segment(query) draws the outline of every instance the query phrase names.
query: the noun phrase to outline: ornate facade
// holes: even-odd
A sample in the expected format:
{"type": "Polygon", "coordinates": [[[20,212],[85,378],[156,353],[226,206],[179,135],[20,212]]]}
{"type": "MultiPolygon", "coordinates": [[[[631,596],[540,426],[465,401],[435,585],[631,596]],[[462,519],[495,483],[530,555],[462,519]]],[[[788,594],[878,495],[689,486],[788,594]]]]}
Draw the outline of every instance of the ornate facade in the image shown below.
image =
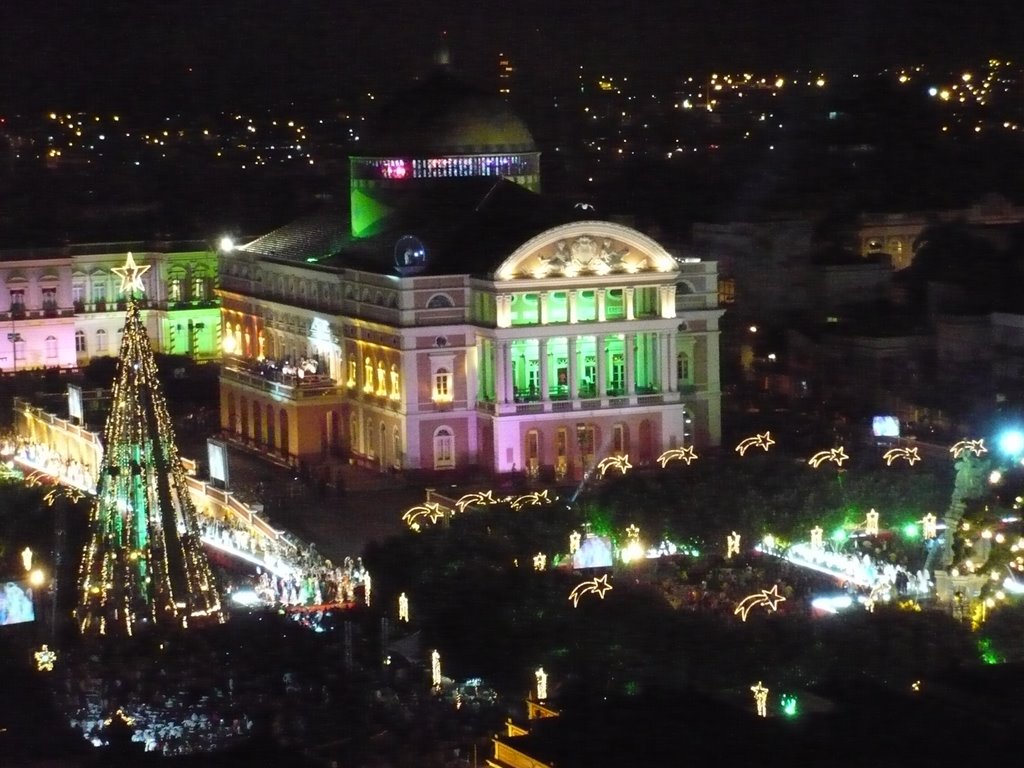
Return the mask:
{"type": "Polygon", "coordinates": [[[315,465],[343,455],[383,469],[446,470],[475,466],[497,473],[515,471],[577,476],[605,455],[628,453],[636,463],[652,462],[664,450],[686,444],[715,445],[720,441],[717,274],[715,262],[674,258],[653,240],[633,229],[602,221],[581,221],[550,228],[518,246],[483,274],[442,274],[400,257],[390,269],[375,270],[275,258],[247,246],[222,256],[220,277],[226,358],[222,376],[222,426],[237,438],[283,458],[315,465]]]}
{"type": "Polygon", "coordinates": [[[156,350],[168,354],[188,355],[200,360],[210,360],[220,355],[220,313],[215,288],[218,254],[201,243],[158,244],[136,243],[77,245],[61,248],[0,252],[0,342],[0,372],[56,367],[74,368],[96,357],[116,356],[124,317],[124,298],[119,289],[120,280],[111,270],[123,264],[126,252],[133,252],[137,261],[152,267],[143,278],[147,296],[142,312],[143,321],[156,350]]]}

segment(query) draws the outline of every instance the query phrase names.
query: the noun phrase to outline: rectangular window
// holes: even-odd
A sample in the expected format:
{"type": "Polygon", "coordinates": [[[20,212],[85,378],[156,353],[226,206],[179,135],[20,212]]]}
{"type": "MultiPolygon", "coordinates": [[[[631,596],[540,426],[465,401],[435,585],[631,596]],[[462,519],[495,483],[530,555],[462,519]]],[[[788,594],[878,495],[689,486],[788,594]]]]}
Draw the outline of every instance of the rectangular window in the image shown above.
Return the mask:
{"type": "Polygon", "coordinates": [[[57,289],[54,287],[42,288],[42,300],[44,309],[55,309],[57,306],[57,295],[56,297],[57,289]]]}
{"type": "Polygon", "coordinates": [[[445,369],[439,369],[434,376],[434,387],[433,400],[440,402],[450,402],[452,399],[451,386],[451,374],[445,369]]]}
{"type": "Polygon", "coordinates": [[[24,310],[25,291],[22,289],[10,290],[10,302],[12,310],[17,309],[24,310]]]}
{"type": "Polygon", "coordinates": [[[355,359],[350,357],[347,362],[347,369],[348,375],[346,383],[349,388],[356,386],[357,370],[357,364],[355,359]]]}
{"type": "Polygon", "coordinates": [[[87,352],[86,343],[86,338],[84,332],[78,330],[75,334],[75,343],[76,353],[83,353],[87,352]]]}
{"type": "Polygon", "coordinates": [[[92,287],[92,303],[99,305],[104,304],[106,300],[106,285],[103,283],[94,283],[92,287]]]}
{"type": "Polygon", "coordinates": [[[85,287],[82,285],[72,285],[72,301],[77,308],[84,304],[85,298],[85,287]]]}

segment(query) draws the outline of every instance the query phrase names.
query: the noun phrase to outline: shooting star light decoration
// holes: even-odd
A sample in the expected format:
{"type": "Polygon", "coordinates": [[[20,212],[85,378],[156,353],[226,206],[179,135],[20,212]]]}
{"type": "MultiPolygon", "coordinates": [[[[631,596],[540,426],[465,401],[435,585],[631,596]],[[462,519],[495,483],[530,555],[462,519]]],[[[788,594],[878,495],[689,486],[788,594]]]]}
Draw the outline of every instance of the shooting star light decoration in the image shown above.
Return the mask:
{"type": "Polygon", "coordinates": [[[603,478],[610,469],[618,469],[624,476],[632,466],[628,459],[628,454],[619,456],[610,456],[603,459],[598,463],[597,467],[600,473],[603,478]]]}
{"type": "Polygon", "coordinates": [[[612,585],[608,584],[608,575],[603,575],[581,583],[575,586],[568,598],[573,601],[573,606],[577,608],[579,599],[584,595],[590,593],[595,593],[602,599],[604,599],[606,592],[612,589],[612,585]]]}
{"type": "Polygon", "coordinates": [[[766,431],[765,433],[756,435],[752,437],[748,437],[740,441],[734,449],[743,457],[747,450],[752,447],[757,447],[761,448],[766,452],[770,449],[768,448],[776,442],[771,438],[770,431],[766,431]]]}
{"type": "Polygon", "coordinates": [[[418,531],[420,527],[419,518],[429,518],[430,523],[435,523],[443,517],[445,513],[437,502],[428,502],[424,504],[412,507],[403,514],[402,518],[410,527],[418,531]]]}
{"type": "Polygon", "coordinates": [[[48,506],[52,506],[58,498],[66,498],[74,504],[83,499],[85,495],[84,491],[72,486],[64,486],[62,485],[48,492],[44,497],[48,506]]]}
{"type": "Polygon", "coordinates": [[[808,464],[817,469],[822,463],[827,461],[836,463],[840,468],[843,462],[849,459],[842,446],[818,452],[808,460],[808,464]]]}
{"type": "Polygon", "coordinates": [[[550,498],[547,489],[538,492],[536,491],[522,495],[512,500],[511,505],[512,509],[518,511],[523,507],[528,505],[533,506],[539,506],[553,503],[554,499],[550,498]]]}
{"type": "Polygon", "coordinates": [[[987,453],[987,449],[984,444],[984,439],[962,439],[950,447],[949,451],[955,459],[961,458],[964,453],[972,453],[979,458],[982,454],[987,453]]]}
{"type": "Polygon", "coordinates": [[[778,593],[778,585],[776,584],[769,590],[764,590],[746,597],[737,605],[734,611],[734,615],[739,615],[742,621],[746,621],[750,610],[754,607],[762,604],[768,612],[776,612],[779,603],[787,599],[778,593]]]}
{"type": "Polygon", "coordinates": [[[661,467],[665,468],[670,461],[677,460],[683,461],[688,465],[699,457],[691,446],[686,447],[670,449],[662,453],[657,460],[661,467]]]}
{"type": "Polygon", "coordinates": [[[493,489],[481,492],[474,492],[468,493],[459,498],[455,503],[456,508],[461,514],[469,505],[493,505],[509,500],[510,497],[506,497],[497,499],[493,498],[493,489]]]}
{"type": "Polygon", "coordinates": [[[896,460],[901,459],[906,460],[908,464],[912,465],[920,460],[919,451],[918,447],[901,447],[888,450],[883,455],[887,466],[891,466],[896,460]]]}

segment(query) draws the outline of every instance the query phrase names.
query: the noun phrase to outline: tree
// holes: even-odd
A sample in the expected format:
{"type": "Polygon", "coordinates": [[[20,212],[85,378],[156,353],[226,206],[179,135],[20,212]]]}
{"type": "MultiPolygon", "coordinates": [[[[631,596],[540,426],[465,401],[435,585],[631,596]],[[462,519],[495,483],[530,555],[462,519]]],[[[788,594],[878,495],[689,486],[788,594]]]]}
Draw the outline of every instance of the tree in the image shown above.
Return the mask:
{"type": "Polygon", "coordinates": [[[82,564],[77,617],[82,633],[133,635],[138,622],[183,626],[192,618],[219,614],[219,597],[201,541],[197,521],[152,350],[132,291],[142,286],[138,276],[149,267],[137,267],[130,253],[125,267],[113,270],[122,276],[122,289],[128,296],[124,330],[113,388],[111,410],[104,429],[104,454],[90,519],[90,534],[82,564]]]}

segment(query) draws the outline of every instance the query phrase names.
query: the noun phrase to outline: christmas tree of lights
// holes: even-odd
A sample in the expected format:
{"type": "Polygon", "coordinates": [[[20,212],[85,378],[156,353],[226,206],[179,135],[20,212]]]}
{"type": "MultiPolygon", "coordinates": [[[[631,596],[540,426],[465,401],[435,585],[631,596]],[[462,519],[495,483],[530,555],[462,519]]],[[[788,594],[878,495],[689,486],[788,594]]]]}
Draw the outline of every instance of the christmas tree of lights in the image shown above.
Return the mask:
{"type": "Polygon", "coordinates": [[[90,520],[90,536],[81,562],[77,619],[82,634],[132,635],[141,625],[186,626],[197,617],[220,617],[219,597],[200,537],[195,507],[192,503],[150,342],[141,318],[135,294],[143,290],[141,276],[150,267],[136,265],[130,252],[124,266],[113,270],[120,277],[127,308],[115,379],[113,384],[111,410],[104,428],[104,453],[90,520]]]}

